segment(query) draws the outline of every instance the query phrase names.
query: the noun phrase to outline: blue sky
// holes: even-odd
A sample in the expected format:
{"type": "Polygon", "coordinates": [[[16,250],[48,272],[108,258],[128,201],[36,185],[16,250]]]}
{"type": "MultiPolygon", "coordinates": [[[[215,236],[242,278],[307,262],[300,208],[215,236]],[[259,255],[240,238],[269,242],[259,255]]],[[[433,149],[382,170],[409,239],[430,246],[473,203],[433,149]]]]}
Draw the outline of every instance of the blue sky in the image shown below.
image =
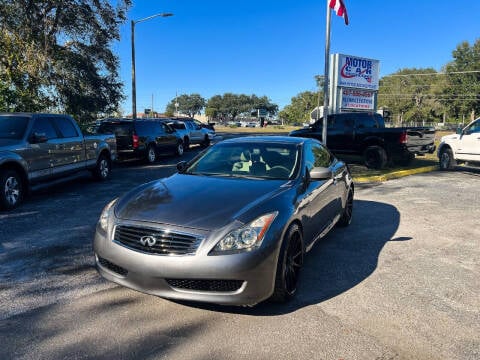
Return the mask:
{"type": "MultiPolygon", "coordinates": [[[[163,112],[168,102],[178,94],[198,93],[208,100],[211,96],[228,92],[267,96],[281,108],[289,104],[292,97],[303,91],[316,91],[314,76],[324,72],[326,0],[242,0],[238,1],[218,0],[167,0],[161,1],[135,0],[128,14],[128,21],[121,27],[121,40],[112,47],[120,58],[122,79],[126,96],[121,109],[126,113],[131,113],[131,31],[130,20],[137,20],[157,13],[168,12],[174,13],[173,17],[152,19],[135,25],[137,96],[137,111],[142,112],[153,105],[155,110],[163,112]]],[[[467,41],[472,45],[480,36],[477,17],[480,12],[480,1],[474,0],[467,2],[444,0],[345,0],[350,22],[347,27],[342,19],[332,12],[330,53],[341,53],[380,60],[380,76],[388,75],[402,68],[421,68],[432,67],[438,71],[452,59],[452,52],[461,41],[467,41]]]]}

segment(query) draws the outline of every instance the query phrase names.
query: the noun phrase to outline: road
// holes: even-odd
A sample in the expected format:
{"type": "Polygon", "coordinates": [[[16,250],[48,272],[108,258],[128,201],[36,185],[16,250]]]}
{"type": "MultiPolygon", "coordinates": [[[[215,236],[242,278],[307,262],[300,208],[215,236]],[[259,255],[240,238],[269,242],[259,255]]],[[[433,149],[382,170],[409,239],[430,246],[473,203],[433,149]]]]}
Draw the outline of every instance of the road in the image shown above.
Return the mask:
{"type": "MultiPolygon", "coordinates": [[[[297,359],[480,359],[480,229],[478,221],[480,217],[480,174],[474,171],[434,172],[376,184],[357,186],[354,206],[354,218],[350,227],[333,231],[307,255],[297,298],[285,305],[265,303],[252,308],[239,308],[169,301],[117,286],[100,278],[93,267],[92,240],[96,221],[106,203],[135,185],[171,174],[179,158],[165,158],[151,167],[136,162],[115,167],[111,182],[94,183],[89,176],[33,194],[21,207],[12,212],[0,214],[0,339],[2,359],[297,359]]],[[[196,150],[186,153],[187,159],[195,156],[196,150]]]]}

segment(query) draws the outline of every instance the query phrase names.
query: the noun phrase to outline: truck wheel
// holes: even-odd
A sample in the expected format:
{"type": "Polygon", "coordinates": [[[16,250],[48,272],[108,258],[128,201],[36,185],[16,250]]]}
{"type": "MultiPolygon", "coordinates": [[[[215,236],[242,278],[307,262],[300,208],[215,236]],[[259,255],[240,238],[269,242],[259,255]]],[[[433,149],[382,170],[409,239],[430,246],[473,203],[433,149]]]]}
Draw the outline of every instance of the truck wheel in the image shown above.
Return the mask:
{"type": "Polygon", "coordinates": [[[453,153],[451,149],[447,147],[448,148],[443,148],[440,153],[439,161],[440,169],[444,171],[453,169],[456,165],[456,162],[454,158],[453,153]]]}
{"type": "Polygon", "coordinates": [[[20,175],[14,170],[8,170],[0,175],[0,185],[1,189],[0,196],[0,208],[7,210],[12,210],[20,204],[23,199],[24,195],[24,187],[20,175]]]}
{"type": "Polygon", "coordinates": [[[210,137],[209,139],[208,135],[205,135],[204,141],[203,141],[201,145],[203,146],[201,147],[208,147],[210,144],[210,137]]]}
{"type": "Polygon", "coordinates": [[[303,240],[301,230],[297,224],[292,224],[288,229],[284,239],[282,243],[276,269],[275,286],[273,294],[270,299],[271,301],[278,302],[285,302],[293,298],[297,290],[297,284],[303,262],[303,240]]]}
{"type": "Polygon", "coordinates": [[[365,165],[369,168],[376,169],[381,169],[385,167],[387,162],[387,155],[385,151],[382,147],[378,146],[368,146],[364,152],[364,161],[365,165]]]}
{"type": "Polygon", "coordinates": [[[187,151],[190,147],[189,139],[188,137],[184,137],[183,144],[184,150],[187,151]]]}
{"type": "Polygon", "coordinates": [[[146,161],[150,164],[152,164],[156,162],[157,160],[157,154],[156,149],[153,145],[149,145],[147,149],[146,156],[146,161]]]}
{"type": "Polygon", "coordinates": [[[97,162],[95,169],[93,171],[93,175],[97,180],[102,181],[106,180],[109,178],[111,171],[111,163],[107,156],[105,154],[101,154],[98,159],[97,162]]]}
{"type": "Polygon", "coordinates": [[[179,141],[176,146],[176,152],[175,150],[176,155],[181,156],[183,155],[184,151],[184,147],[182,142],[180,141],[179,141]]]}

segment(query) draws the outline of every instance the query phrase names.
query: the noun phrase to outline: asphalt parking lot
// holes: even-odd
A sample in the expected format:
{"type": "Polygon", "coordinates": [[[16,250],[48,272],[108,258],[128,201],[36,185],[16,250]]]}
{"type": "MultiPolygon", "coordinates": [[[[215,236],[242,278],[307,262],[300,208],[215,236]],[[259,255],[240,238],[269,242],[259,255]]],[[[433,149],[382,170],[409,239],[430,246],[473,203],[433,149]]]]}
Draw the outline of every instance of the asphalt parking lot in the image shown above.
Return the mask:
{"type": "MultiPolygon", "coordinates": [[[[10,359],[275,359],[480,359],[480,229],[478,220],[480,216],[480,172],[467,169],[421,174],[380,183],[359,185],[356,190],[353,221],[350,227],[333,231],[307,255],[298,295],[292,302],[284,305],[265,303],[253,308],[237,308],[170,301],[143,294],[108,283],[95,272],[91,245],[96,221],[103,207],[107,202],[135,185],[171,174],[179,158],[165,158],[153,167],[134,162],[115,167],[111,181],[104,183],[93,182],[88,176],[34,194],[19,208],[12,212],[0,214],[0,328],[1,358],[10,359]]],[[[196,150],[186,153],[187,158],[195,156],[196,150]]]]}

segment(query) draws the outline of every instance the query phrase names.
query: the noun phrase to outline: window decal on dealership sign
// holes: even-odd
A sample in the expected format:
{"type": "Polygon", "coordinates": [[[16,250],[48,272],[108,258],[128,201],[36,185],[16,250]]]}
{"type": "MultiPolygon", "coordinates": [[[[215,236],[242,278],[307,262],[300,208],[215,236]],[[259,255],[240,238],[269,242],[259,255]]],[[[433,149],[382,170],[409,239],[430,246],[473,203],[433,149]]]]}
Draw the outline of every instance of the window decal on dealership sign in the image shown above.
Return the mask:
{"type": "Polygon", "coordinates": [[[379,84],[379,61],[360,57],[340,54],[338,54],[338,63],[337,67],[338,71],[338,86],[341,87],[359,88],[361,89],[378,90],[379,84]]]}
{"type": "Polygon", "coordinates": [[[362,90],[357,90],[353,89],[343,88],[341,94],[342,94],[341,105],[342,109],[350,109],[373,110],[374,108],[374,92],[370,91],[362,90]]]}

